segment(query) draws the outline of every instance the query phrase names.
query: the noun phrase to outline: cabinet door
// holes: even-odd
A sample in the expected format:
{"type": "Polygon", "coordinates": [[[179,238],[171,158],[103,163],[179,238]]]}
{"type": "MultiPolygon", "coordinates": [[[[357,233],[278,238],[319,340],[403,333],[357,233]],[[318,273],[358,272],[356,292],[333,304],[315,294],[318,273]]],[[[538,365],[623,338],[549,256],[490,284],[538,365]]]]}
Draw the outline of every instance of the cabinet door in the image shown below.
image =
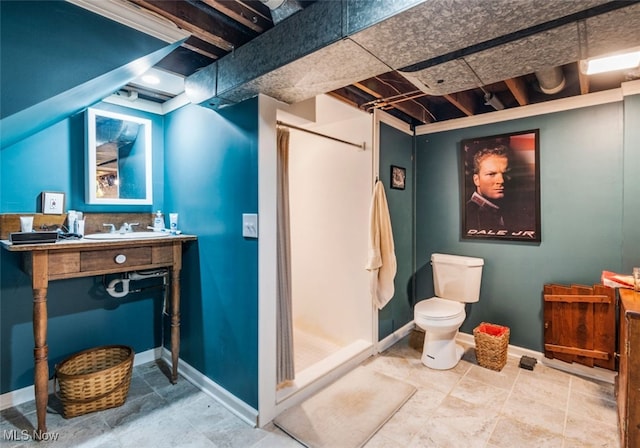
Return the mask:
{"type": "Polygon", "coordinates": [[[640,447],[640,312],[628,310],[622,305],[620,320],[620,372],[618,382],[618,405],[622,447],[640,447]]]}
{"type": "Polygon", "coordinates": [[[612,370],[616,370],[615,363],[615,289],[600,285],[596,285],[592,287],[577,285],[566,286],[549,284],[544,286],[544,325],[545,357],[554,358],[570,363],[575,362],[591,367],[595,366],[612,370]]]}

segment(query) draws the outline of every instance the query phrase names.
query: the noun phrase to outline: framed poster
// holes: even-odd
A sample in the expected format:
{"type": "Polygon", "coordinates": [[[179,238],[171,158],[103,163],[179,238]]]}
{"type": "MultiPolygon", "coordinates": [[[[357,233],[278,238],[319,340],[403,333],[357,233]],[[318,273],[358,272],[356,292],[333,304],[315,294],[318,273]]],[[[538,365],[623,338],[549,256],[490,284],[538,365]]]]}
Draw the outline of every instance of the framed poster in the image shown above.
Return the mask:
{"type": "Polygon", "coordinates": [[[539,167],[539,129],[500,135],[467,139],[461,142],[460,154],[462,159],[461,186],[461,235],[463,239],[478,240],[505,240],[540,243],[541,237],[539,167]]]}

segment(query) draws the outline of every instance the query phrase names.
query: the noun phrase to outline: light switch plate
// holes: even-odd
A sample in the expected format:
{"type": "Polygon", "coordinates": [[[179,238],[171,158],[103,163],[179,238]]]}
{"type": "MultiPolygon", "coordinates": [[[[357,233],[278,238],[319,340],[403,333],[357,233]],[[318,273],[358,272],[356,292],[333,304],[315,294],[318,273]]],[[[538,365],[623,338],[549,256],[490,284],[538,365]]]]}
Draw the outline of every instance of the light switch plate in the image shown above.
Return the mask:
{"type": "Polygon", "coordinates": [[[243,237],[252,238],[258,238],[258,215],[254,213],[252,214],[242,214],[242,233],[243,237]]]}

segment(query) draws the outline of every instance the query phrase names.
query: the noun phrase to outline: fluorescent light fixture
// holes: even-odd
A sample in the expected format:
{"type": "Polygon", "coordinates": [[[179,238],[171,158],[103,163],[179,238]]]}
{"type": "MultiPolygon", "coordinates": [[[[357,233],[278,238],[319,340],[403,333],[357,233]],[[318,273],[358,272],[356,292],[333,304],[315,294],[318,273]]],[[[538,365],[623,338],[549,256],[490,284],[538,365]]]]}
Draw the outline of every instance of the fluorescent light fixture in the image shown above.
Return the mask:
{"type": "Polygon", "coordinates": [[[640,50],[629,52],[616,54],[608,56],[588,59],[585,64],[586,66],[583,71],[589,75],[602,73],[612,71],[636,68],[636,67],[640,66],[640,50]]]}
{"type": "Polygon", "coordinates": [[[167,42],[174,43],[185,38],[190,36],[190,33],[177,27],[173,22],[159,15],[123,0],[67,0],[68,2],[108,18],[167,42]]]}

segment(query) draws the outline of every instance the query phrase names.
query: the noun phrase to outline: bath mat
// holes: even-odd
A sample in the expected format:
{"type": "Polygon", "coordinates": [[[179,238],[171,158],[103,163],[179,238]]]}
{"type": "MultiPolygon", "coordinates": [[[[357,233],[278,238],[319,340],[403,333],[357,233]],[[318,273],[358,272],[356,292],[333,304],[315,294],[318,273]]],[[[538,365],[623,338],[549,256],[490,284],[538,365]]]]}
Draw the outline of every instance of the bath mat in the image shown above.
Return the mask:
{"type": "Polygon", "coordinates": [[[274,420],[275,425],[309,448],[361,448],[395,413],[416,391],[416,387],[364,367],[359,367],[354,370],[303,402],[285,411],[274,420]]]}

